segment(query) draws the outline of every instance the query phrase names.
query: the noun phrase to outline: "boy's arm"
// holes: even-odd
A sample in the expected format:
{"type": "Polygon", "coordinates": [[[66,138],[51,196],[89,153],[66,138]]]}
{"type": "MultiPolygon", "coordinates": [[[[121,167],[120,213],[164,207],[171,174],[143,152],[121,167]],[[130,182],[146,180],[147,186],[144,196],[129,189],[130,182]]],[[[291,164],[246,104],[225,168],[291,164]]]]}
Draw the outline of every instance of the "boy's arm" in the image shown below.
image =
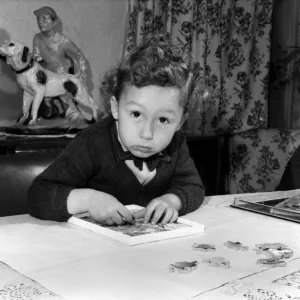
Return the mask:
{"type": "MultiPolygon", "coordinates": [[[[67,198],[72,190],[77,189],[86,188],[88,180],[93,175],[93,164],[87,143],[81,136],[77,136],[74,140],[70,142],[62,153],[58,157],[45,171],[35,178],[28,192],[28,204],[29,212],[32,216],[43,219],[58,221],[65,221],[71,217],[71,215],[68,211],[67,202],[67,198]]],[[[89,194],[88,189],[86,189],[85,195],[82,199],[82,202],[89,194]]]]}
{"type": "Polygon", "coordinates": [[[179,142],[178,150],[179,152],[178,159],[173,177],[170,183],[169,189],[166,192],[166,194],[172,194],[177,196],[181,201],[181,207],[179,211],[179,215],[184,215],[193,211],[200,207],[204,199],[205,189],[201,179],[196,168],[193,160],[190,155],[188,147],[186,142],[186,138],[182,136],[179,142]]]}

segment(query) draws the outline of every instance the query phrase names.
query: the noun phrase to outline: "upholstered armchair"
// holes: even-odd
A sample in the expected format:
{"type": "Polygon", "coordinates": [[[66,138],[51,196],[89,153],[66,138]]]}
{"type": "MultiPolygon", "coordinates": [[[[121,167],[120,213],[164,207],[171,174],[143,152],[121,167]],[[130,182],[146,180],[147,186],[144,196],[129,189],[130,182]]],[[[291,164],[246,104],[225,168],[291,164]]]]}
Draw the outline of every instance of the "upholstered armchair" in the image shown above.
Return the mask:
{"type": "MultiPolygon", "coordinates": [[[[252,130],[231,136],[228,143],[229,151],[229,164],[227,188],[229,193],[237,193],[268,192],[276,190],[279,185],[288,163],[300,144],[300,130],[283,130],[271,129],[260,129],[252,130]]],[[[298,187],[296,182],[289,188],[299,188],[300,184],[300,177],[298,187]]]]}

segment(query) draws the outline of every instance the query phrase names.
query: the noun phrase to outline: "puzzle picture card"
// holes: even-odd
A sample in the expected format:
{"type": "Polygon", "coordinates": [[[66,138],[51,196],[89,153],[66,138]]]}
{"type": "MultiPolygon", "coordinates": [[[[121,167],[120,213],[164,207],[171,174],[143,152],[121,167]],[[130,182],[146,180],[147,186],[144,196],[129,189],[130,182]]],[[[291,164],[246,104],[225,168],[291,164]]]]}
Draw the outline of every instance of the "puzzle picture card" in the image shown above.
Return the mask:
{"type": "MultiPolygon", "coordinates": [[[[87,214],[81,214],[83,215],[72,216],[68,222],[111,238],[131,246],[141,244],[163,240],[177,238],[192,235],[203,233],[205,232],[205,226],[200,223],[188,220],[180,217],[175,223],[170,223],[165,225],[159,224],[153,225],[149,223],[144,225],[141,220],[136,221],[135,224],[127,224],[115,226],[107,226],[98,224],[87,214]]],[[[131,211],[137,211],[144,208],[136,205],[128,205],[127,208],[131,211]]]]}

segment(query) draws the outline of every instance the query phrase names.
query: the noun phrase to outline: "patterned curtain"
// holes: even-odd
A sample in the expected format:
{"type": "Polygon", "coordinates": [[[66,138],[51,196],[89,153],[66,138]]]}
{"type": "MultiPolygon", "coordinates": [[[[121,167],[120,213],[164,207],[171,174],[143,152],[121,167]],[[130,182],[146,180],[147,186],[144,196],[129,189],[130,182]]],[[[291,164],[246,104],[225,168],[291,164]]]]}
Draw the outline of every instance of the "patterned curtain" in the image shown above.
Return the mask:
{"type": "Polygon", "coordinates": [[[267,127],[268,82],[270,51],[270,38],[272,7],[272,0],[129,0],[129,14],[126,41],[125,54],[138,44],[146,37],[157,32],[168,33],[182,45],[183,49],[192,50],[192,64],[199,77],[200,82],[205,88],[207,96],[197,109],[190,113],[187,129],[189,133],[196,135],[206,135],[233,134],[257,128],[263,128],[267,127]]]}

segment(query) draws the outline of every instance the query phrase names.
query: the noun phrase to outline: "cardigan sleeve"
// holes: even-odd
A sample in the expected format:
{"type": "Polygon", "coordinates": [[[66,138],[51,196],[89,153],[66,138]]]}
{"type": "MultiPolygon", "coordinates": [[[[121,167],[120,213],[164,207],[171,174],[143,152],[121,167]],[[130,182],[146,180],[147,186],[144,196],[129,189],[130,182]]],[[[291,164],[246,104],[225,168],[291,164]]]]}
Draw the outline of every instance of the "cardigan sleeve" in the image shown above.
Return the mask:
{"type": "Polygon", "coordinates": [[[175,171],[170,183],[170,186],[166,193],[171,193],[177,195],[181,199],[182,205],[179,215],[184,215],[198,209],[203,202],[204,201],[205,189],[199,174],[196,168],[193,160],[190,155],[188,147],[186,141],[186,139],[183,135],[179,143],[179,148],[177,164],[176,163],[175,171]]]}
{"type": "Polygon", "coordinates": [[[88,180],[93,174],[93,162],[91,158],[87,141],[79,135],[67,145],[65,149],[47,169],[35,178],[28,192],[28,207],[30,215],[44,220],[65,221],[71,217],[67,210],[67,198],[72,189],[87,187],[88,180]]]}

